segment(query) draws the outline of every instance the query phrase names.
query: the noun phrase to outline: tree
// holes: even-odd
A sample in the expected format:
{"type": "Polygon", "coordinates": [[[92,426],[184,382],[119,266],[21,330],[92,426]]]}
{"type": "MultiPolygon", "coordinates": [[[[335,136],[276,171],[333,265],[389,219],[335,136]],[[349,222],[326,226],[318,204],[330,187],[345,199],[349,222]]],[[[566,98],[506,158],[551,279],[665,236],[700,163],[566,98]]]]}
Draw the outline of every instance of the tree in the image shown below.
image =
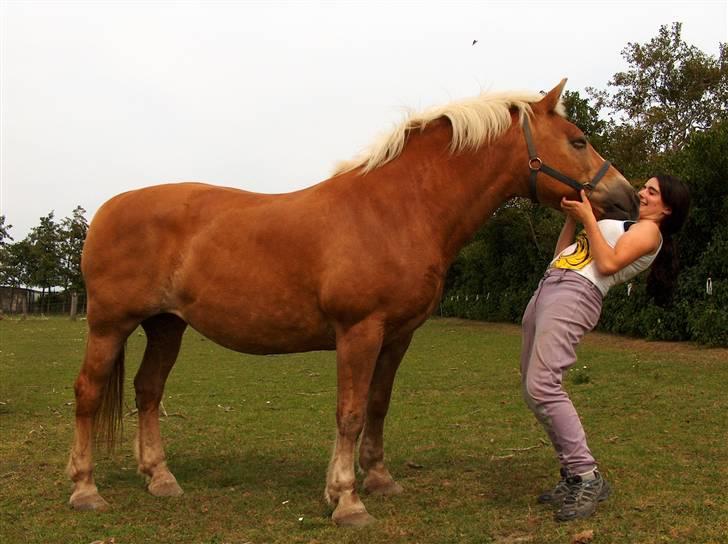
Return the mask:
{"type": "Polygon", "coordinates": [[[0,215],[0,285],[14,286],[13,279],[15,271],[12,269],[10,248],[13,244],[8,244],[7,240],[13,240],[9,233],[10,228],[12,228],[12,225],[5,225],[6,218],[4,215],[0,215]]]}
{"type": "Polygon", "coordinates": [[[41,217],[39,226],[32,228],[28,238],[31,247],[29,264],[30,285],[40,286],[43,293],[52,291],[53,287],[61,284],[60,259],[60,233],[59,226],[54,219],[54,213],[52,210],[47,216],[41,217]]]}
{"type": "MultiPolygon", "coordinates": [[[[9,286],[10,290],[11,310],[15,299],[15,289],[30,285],[30,281],[29,264],[31,260],[31,248],[28,238],[21,241],[0,247],[0,285],[9,286]]],[[[24,298],[23,308],[24,314],[27,310],[27,298],[24,298]]]]}
{"type": "MultiPolygon", "coordinates": [[[[24,240],[9,245],[6,240],[11,238],[8,232],[12,225],[5,225],[5,217],[0,215],[0,284],[11,286],[11,298],[13,294],[12,288],[33,286],[41,288],[42,292],[50,294],[54,287],[60,286],[72,292],[82,291],[84,286],[80,268],[81,254],[88,227],[84,208],[77,206],[73,211],[71,216],[63,219],[60,224],[56,223],[53,211],[40,219],[40,224],[32,229],[30,233],[24,240]]],[[[45,297],[47,311],[50,301],[49,297],[45,297]]]]}
{"type": "Polygon", "coordinates": [[[62,220],[59,231],[60,237],[59,249],[60,253],[60,266],[61,284],[66,290],[79,291],[84,290],[84,285],[80,267],[82,250],[88,229],[88,223],[84,215],[87,211],[79,205],[74,209],[71,217],[67,217],[62,220]]]}
{"type": "Polygon", "coordinates": [[[563,95],[563,101],[566,111],[567,117],[582,130],[595,148],[599,149],[605,137],[605,132],[608,127],[607,121],[599,117],[599,109],[591,104],[588,98],[582,98],[578,91],[570,91],[566,90],[563,95]]]}
{"type": "Polygon", "coordinates": [[[6,240],[13,240],[12,236],[10,236],[9,231],[12,227],[12,225],[6,225],[5,223],[6,219],[6,215],[0,215],[0,248],[4,248],[7,244],[6,240]]]}
{"type": "MultiPolygon", "coordinates": [[[[6,254],[6,239],[12,240],[8,232],[12,225],[5,225],[5,221],[6,219],[4,215],[0,215],[0,285],[3,285],[7,282],[4,281],[5,271],[7,265],[8,257],[6,254]]],[[[0,304],[0,319],[3,313],[3,309],[0,304]]],[[[11,301],[13,292],[11,287],[11,301]]]]}
{"type": "Polygon", "coordinates": [[[609,120],[615,127],[626,126],[639,130],[644,140],[645,151],[651,154],[675,151],[683,148],[694,132],[707,130],[717,121],[728,117],[728,44],[719,44],[719,58],[705,54],[697,48],[684,42],[681,35],[682,23],[676,22],[669,27],[665,25],[661,26],[657,36],[644,44],[629,42],[621,54],[630,66],[626,71],[615,74],[607,85],[616,89],[614,93],[588,89],[598,109],[609,108],[609,120]]]}
{"type": "Polygon", "coordinates": [[[0,285],[6,285],[10,287],[20,287],[24,285],[30,285],[30,273],[28,265],[31,260],[31,250],[30,243],[27,238],[13,244],[8,244],[0,250],[0,285]]]}

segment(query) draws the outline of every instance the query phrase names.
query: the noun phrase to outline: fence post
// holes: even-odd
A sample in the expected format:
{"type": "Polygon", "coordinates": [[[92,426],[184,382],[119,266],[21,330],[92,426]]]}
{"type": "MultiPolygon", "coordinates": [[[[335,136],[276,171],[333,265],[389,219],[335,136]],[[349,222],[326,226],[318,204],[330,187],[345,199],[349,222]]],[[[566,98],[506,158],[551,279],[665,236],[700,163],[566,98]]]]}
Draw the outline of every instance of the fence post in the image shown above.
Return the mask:
{"type": "Polygon", "coordinates": [[[76,291],[71,292],[70,316],[70,321],[74,321],[76,320],[77,310],[78,296],[76,291]]]}
{"type": "Polygon", "coordinates": [[[27,317],[28,311],[28,292],[29,291],[25,290],[22,299],[22,318],[24,321],[27,317]]]}

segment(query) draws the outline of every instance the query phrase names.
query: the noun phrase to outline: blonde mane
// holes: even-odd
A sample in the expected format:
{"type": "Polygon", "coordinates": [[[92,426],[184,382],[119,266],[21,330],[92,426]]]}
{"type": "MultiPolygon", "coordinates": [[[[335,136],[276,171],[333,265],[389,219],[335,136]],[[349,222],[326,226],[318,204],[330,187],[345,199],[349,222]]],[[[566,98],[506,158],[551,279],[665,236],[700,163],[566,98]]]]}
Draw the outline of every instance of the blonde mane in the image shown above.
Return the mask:
{"type": "MultiPolygon", "coordinates": [[[[532,115],[531,103],[538,102],[544,96],[538,93],[523,91],[525,92],[484,92],[475,97],[456,101],[420,112],[410,112],[408,116],[391,131],[382,135],[366,150],[354,159],[337,163],[333,174],[338,175],[362,167],[362,173],[366,173],[398,157],[404,148],[408,131],[415,129],[424,130],[429,123],[443,117],[450,120],[453,134],[450,148],[451,154],[466,149],[475,149],[494,140],[506,131],[511,125],[510,108],[516,108],[519,112],[519,120],[522,121],[524,115],[532,115]]],[[[556,110],[560,115],[565,116],[563,105],[560,101],[556,110]]]]}

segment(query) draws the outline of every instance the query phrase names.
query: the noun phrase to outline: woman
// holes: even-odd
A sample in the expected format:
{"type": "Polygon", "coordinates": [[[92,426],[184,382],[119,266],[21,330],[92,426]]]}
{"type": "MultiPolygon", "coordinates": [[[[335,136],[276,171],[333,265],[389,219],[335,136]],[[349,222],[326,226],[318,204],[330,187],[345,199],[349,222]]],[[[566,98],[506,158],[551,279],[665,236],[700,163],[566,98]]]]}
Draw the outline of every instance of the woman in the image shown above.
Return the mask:
{"type": "Polygon", "coordinates": [[[524,400],[547,431],[561,464],[561,479],[554,489],[539,496],[538,502],[557,505],[556,520],[563,521],[591,516],[599,502],[608,498],[611,489],[598,471],[578,415],[562,386],[563,373],[576,362],[575,349],[583,335],[595,327],[600,316],[603,298],[611,287],[627,281],[652,265],[647,291],[665,298],[671,291],[676,269],[672,238],[685,221],[689,207],[689,193],[684,184],[676,178],[660,175],[649,179],[639,193],[640,206],[639,221],[596,220],[586,194],[581,191],[581,201],[562,200],[561,206],[567,216],[556,246],[554,259],[524,312],[521,369],[524,400]],[[584,228],[573,244],[577,223],[583,224],[584,228]]]}

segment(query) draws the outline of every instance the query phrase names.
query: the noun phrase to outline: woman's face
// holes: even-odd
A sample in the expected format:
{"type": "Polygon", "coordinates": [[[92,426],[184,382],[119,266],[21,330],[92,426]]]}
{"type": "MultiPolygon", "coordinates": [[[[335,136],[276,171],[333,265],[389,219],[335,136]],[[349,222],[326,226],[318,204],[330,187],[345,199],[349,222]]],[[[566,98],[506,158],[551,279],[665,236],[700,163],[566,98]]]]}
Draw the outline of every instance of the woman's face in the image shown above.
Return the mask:
{"type": "Polygon", "coordinates": [[[640,204],[639,219],[648,219],[659,222],[667,215],[671,214],[671,209],[663,203],[662,197],[658,180],[654,177],[649,179],[638,193],[640,204]]]}

